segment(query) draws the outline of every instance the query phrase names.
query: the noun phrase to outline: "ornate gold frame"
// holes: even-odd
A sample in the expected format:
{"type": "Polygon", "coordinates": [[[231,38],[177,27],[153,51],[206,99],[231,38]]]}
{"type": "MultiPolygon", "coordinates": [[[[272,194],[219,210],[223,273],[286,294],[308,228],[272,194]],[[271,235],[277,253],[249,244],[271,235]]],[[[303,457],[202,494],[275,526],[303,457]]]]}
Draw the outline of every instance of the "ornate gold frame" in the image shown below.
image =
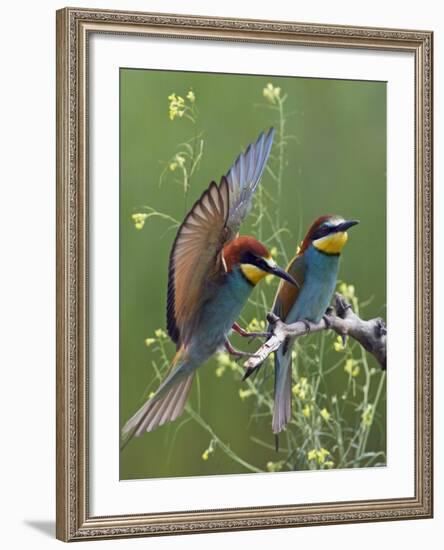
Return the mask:
{"type": "Polygon", "coordinates": [[[432,32],[250,20],[66,8],[57,12],[57,505],[57,538],[66,541],[102,538],[175,534],[373,521],[432,517],[432,196],[432,32]],[[415,235],[416,320],[415,367],[415,497],[409,498],[319,504],[147,514],[131,516],[91,517],[88,508],[88,416],[87,397],[88,363],[87,306],[88,298],[87,253],[88,247],[87,100],[86,89],[88,35],[95,32],[104,32],[202,39],[371,49],[413,52],[415,59],[415,144],[416,148],[415,235]]]}

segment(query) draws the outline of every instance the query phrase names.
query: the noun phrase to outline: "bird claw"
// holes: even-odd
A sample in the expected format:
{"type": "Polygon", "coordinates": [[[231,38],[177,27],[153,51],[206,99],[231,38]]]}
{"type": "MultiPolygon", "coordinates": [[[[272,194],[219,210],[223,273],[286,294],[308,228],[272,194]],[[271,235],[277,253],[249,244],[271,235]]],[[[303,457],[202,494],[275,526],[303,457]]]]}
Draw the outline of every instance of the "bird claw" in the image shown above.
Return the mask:
{"type": "Polygon", "coordinates": [[[238,323],[234,323],[232,326],[232,330],[236,332],[241,336],[247,338],[251,338],[251,342],[254,338],[258,337],[269,338],[272,334],[268,332],[250,332],[242,328],[238,323]]]}
{"type": "Polygon", "coordinates": [[[308,320],[304,319],[299,320],[303,323],[306,329],[307,333],[310,333],[311,331],[311,326],[308,320]]]}
{"type": "Polygon", "coordinates": [[[225,342],[225,347],[228,353],[233,356],[240,358],[259,358],[256,354],[238,350],[232,346],[230,342],[227,339],[225,342]]]}
{"type": "Polygon", "coordinates": [[[323,319],[325,322],[327,328],[331,328],[332,324],[330,319],[328,313],[327,313],[323,315],[323,319]]]}

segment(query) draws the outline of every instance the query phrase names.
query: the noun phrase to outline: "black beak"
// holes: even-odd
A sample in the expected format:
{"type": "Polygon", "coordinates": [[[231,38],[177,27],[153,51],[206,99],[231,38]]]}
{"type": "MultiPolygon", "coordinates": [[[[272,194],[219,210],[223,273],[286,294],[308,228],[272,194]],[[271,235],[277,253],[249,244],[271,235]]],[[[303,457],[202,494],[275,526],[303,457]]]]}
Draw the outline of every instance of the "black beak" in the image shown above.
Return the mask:
{"type": "Polygon", "coordinates": [[[347,220],[335,227],[335,232],[344,232],[348,230],[351,227],[358,224],[360,222],[357,220],[347,220]]]}
{"type": "Polygon", "coordinates": [[[299,287],[299,285],[294,278],[283,269],[278,266],[274,267],[267,267],[266,271],[282,279],[283,279],[293,285],[299,287]]]}

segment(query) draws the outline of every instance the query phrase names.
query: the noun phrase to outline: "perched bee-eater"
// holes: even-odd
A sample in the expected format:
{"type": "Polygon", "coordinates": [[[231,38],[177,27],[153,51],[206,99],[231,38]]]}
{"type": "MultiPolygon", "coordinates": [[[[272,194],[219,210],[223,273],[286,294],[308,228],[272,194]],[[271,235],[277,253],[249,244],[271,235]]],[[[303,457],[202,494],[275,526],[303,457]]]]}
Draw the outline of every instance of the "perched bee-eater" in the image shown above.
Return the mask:
{"type": "Polygon", "coordinates": [[[244,336],[254,335],[242,330],[235,322],[255,285],[268,274],[274,274],[292,284],[296,284],[291,275],[276,265],[266,247],[251,236],[238,236],[239,226],[250,210],[254,193],[259,183],[271,149],[274,132],[271,128],[266,134],[262,133],[256,142],[248,147],[238,158],[219,184],[212,182],[194,205],[179,228],[170,254],[167,305],[167,327],[169,335],[176,345],[177,349],[170,371],[155,393],[123,427],[123,436],[126,444],[132,436],[139,436],[181,416],[192,384],[195,371],[219,349],[224,346],[231,353],[239,356],[245,354],[234,349],[227,338],[232,329],[244,336]]]}
{"type": "MultiPolygon", "coordinates": [[[[297,282],[299,286],[289,285],[284,281],[279,284],[273,307],[273,313],[286,323],[290,324],[299,321],[309,321],[317,324],[324,316],[332,298],[336,286],[340,255],[343,248],[348,238],[347,230],[359,222],[355,220],[345,220],[341,217],[328,215],[318,218],[310,227],[298,250],[296,255],[287,267],[287,271],[297,282]]],[[[293,341],[285,341],[275,354],[275,376],[274,407],[272,425],[273,433],[278,434],[287,425],[291,418],[291,390],[292,384],[291,375],[292,353],[293,341]]],[[[249,377],[254,368],[244,376],[249,377]]]]}

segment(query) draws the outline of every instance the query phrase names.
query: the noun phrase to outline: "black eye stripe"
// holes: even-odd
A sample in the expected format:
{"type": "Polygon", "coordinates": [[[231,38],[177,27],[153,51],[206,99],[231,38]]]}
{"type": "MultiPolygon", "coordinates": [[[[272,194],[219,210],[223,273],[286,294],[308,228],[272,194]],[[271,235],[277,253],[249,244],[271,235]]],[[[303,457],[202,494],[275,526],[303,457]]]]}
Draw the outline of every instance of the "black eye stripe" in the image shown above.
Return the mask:
{"type": "Polygon", "coordinates": [[[316,230],[313,234],[312,239],[316,240],[325,236],[331,233],[335,230],[335,227],[329,226],[322,226],[316,230]]]}
{"type": "Polygon", "coordinates": [[[243,253],[240,259],[240,263],[249,264],[256,264],[255,257],[250,251],[247,251],[243,253]]]}
{"type": "Polygon", "coordinates": [[[255,255],[248,251],[243,253],[240,259],[240,263],[254,265],[260,268],[266,267],[266,262],[261,258],[255,255]]]}

